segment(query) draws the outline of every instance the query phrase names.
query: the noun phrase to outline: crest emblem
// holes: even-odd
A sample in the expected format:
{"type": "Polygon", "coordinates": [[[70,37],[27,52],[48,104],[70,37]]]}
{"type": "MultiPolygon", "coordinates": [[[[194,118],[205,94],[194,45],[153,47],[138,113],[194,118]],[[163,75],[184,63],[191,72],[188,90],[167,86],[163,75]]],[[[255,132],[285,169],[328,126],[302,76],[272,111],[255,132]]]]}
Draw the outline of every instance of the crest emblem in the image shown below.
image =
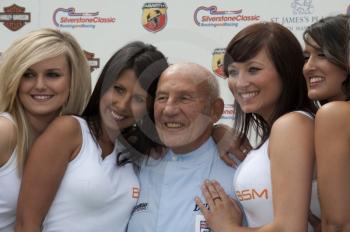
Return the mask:
{"type": "Polygon", "coordinates": [[[222,78],[226,78],[224,74],[223,64],[225,49],[223,48],[216,48],[213,53],[212,60],[212,71],[218,76],[222,78]]]}
{"type": "Polygon", "coordinates": [[[84,50],[85,57],[87,58],[89,66],[90,66],[90,72],[92,72],[96,69],[100,67],[100,60],[99,58],[95,58],[95,54],[93,53],[88,52],[84,50]]]}
{"type": "Polygon", "coordinates": [[[314,11],[314,6],[312,4],[312,0],[294,0],[291,5],[293,9],[293,14],[303,15],[308,14],[312,14],[314,11]]]}
{"type": "Polygon", "coordinates": [[[151,32],[157,32],[161,30],[166,26],[167,22],[167,7],[166,3],[162,2],[163,3],[145,3],[142,9],[143,9],[142,18],[142,24],[145,29],[151,32]]]}
{"type": "Polygon", "coordinates": [[[29,13],[25,13],[25,8],[19,6],[15,4],[12,5],[4,8],[4,12],[0,12],[0,22],[2,22],[8,29],[12,31],[16,31],[23,27],[25,24],[31,21],[31,14],[29,13]]]}

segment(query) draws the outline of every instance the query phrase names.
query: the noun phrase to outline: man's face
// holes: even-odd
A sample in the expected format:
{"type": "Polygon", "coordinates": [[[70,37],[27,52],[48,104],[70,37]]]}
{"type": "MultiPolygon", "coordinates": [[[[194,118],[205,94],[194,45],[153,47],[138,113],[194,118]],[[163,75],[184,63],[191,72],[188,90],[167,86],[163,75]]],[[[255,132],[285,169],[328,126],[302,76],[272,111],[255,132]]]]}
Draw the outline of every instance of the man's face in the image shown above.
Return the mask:
{"type": "Polygon", "coordinates": [[[210,135],[213,120],[211,116],[212,112],[210,108],[207,83],[189,74],[180,72],[172,71],[167,71],[162,75],[158,84],[154,108],[156,127],[159,134],[160,138],[164,144],[178,154],[187,153],[194,150],[204,143],[210,135]]]}

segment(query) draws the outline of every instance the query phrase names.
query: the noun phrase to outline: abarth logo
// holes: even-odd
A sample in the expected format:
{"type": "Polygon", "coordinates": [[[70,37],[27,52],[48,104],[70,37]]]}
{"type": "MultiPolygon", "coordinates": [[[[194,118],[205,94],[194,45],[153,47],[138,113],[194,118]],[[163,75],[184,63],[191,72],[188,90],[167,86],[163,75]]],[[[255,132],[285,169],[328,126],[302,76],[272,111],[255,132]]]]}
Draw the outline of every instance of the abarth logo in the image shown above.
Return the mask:
{"type": "Polygon", "coordinates": [[[212,58],[212,71],[218,76],[224,78],[226,78],[224,74],[223,64],[225,49],[223,48],[216,48],[213,53],[212,58]]]}
{"type": "Polygon", "coordinates": [[[161,30],[166,26],[167,22],[167,7],[166,3],[145,3],[143,7],[142,20],[142,24],[145,29],[151,32],[157,32],[161,30]]]}

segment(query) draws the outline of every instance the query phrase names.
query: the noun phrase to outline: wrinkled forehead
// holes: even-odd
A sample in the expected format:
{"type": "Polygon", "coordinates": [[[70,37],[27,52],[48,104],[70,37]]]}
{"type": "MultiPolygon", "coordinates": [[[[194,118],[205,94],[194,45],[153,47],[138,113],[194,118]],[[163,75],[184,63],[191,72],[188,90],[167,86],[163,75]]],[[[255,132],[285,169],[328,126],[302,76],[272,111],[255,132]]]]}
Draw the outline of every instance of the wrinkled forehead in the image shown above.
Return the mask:
{"type": "Polygon", "coordinates": [[[210,78],[210,74],[209,74],[202,72],[195,72],[192,70],[170,70],[172,69],[168,70],[164,73],[162,75],[159,82],[159,86],[166,84],[166,83],[179,84],[196,85],[194,86],[201,85],[202,85],[208,82],[208,78],[210,78]]]}

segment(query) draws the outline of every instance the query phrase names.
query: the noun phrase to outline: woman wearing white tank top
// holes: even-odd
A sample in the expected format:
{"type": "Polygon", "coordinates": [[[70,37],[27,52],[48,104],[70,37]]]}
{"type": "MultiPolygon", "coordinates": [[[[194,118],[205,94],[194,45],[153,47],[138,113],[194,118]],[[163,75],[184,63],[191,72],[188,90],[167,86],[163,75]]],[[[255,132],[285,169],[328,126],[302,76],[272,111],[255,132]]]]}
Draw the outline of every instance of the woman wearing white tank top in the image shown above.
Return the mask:
{"type": "Polygon", "coordinates": [[[305,57],[304,74],[308,89],[308,94],[309,98],[320,103],[321,107],[317,112],[315,119],[315,143],[318,187],[321,205],[322,219],[322,230],[331,232],[334,231],[350,231],[350,139],[350,123],[349,119],[350,111],[350,106],[349,102],[350,96],[349,63],[349,16],[345,15],[338,15],[324,18],[308,27],[304,33],[305,48],[304,51],[305,57]]]}
{"type": "Polygon", "coordinates": [[[34,141],[57,116],[67,114],[81,114],[91,93],[91,85],[90,70],[83,51],[76,40],[70,34],[56,30],[43,28],[28,33],[14,42],[2,55],[0,71],[0,176],[0,232],[13,232],[14,228],[17,203],[23,169],[26,163],[28,151],[34,141]]]}
{"type": "Polygon", "coordinates": [[[136,41],[126,45],[116,52],[109,60],[103,69],[87,106],[81,117],[63,116],[56,119],[47,129],[41,137],[37,139],[30,152],[28,163],[24,172],[19,199],[16,226],[16,231],[45,231],[120,232],[125,231],[129,217],[137,199],[138,193],[138,180],[131,165],[128,161],[130,157],[123,154],[124,147],[131,148],[136,155],[149,153],[152,148],[157,146],[157,139],[154,134],[150,134],[153,127],[153,98],[155,94],[156,85],[160,74],[168,65],[165,56],[153,46],[136,41]],[[125,146],[120,147],[117,140],[125,146]]]}
{"type": "Polygon", "coordinates": [[[248,227],[241,227],[242,213],[237,203],[229,199],[217,182],[206,182],[203,187],[203,192],[209,205],[209,210],[197,198],[196,200],[211,229],[217,232],[263,231],[269,232],[292,231],[307,231],[312,178],[314,162],[314,150],[313,141],[314,123],[311,115],[315,112],[316,108],[308,97],[306,84],[303,77],[302,70],[304,59],[301,46],[293,34],[287,29],[279,24],[271,22],[252,24],[236,34],[227,47],[224,60],[224,71],[228,78],[229,87],[235,98],[235,106],[236,117],[234,126],[240,137],[247,136],[249,131],[253,129],[259,140],[257,147],[250,152],[237,171],[234,183],[236,195],[245,214],[248,227]]]}

